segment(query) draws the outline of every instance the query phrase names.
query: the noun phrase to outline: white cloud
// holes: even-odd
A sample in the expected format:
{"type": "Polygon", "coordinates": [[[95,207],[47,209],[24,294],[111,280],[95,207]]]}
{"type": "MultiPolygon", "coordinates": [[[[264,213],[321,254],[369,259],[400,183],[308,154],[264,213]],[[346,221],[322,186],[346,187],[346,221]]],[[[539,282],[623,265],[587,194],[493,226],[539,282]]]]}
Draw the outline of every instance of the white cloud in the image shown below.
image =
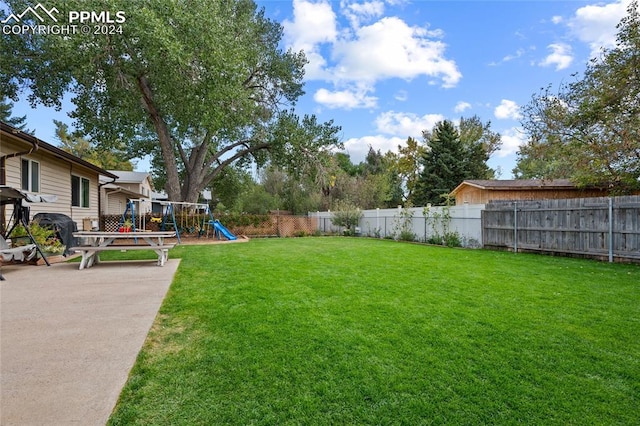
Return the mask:
{"type": "Polygon", "coordinates": [[[570,66],[573,60],[572,49],[568,44],[562,43],[554,43],[547,46],[552,52],[544,60],[539,63],[540,66],[550,66],[555,65],[555,70],[560,70],[565,69],[570,66]]]}
{"type": "Polygon", "coordinates": [[[330,74],[326,70],[327,63],[323,56],[319,52],[311,50],[305,50],[305,54],[308,61],[305,67],[305,78],[310,79],[323,79],[330,78],[330,74]]]}
{"type": "Polygon", "coordinates": [[[421,27],[411,27],[397,17],[386,17],[371,25],[362,27],[357,30],[353,39],[341,39],[334,44],[333,57],[337,63],[334,72],[341,81],[364,81],[372,83],[383,79],[394,78],[412,79],[421,75],[440,79],[444,88],[454,87],[462,77],[454,61],[444,58],[445,45],[442,41],[430,39],[435,33],[421,27]]]}
{"type": "Polygon", "coordinates": [[[398,152],[398,146],[405,144],[407,138],[395,137],[390,137],[379,135],[367,136],[359,138],[351,138],[344,142],[345,151],[350,155],[352,163],[356,164],[365,160],[367,154],[370,146],[375,150],[384,153],[389,151],[398,152]]]}
{"type": "MultiPolygon", "coordinates": [[[[293,19],[283,21],[285,43],[295,51],[303,50],[310,62],[305,69],[305,79],[310,80],[322,80],[334,84],[334,90],[325,89],[317,96],[328,101],[330,93],[346,95],[348,85],[366,85],[371,93],[375,90],[375,84],[384,80],[396,78],[410,80],[421,76],[430,78],[429,84],[436,84],[448,88],[456,86],[462,76],[455,61],[445,56],[446,44],[441,41],[442,30],[432,30],[425,26],[410,26],[399,17],[383,17],[385,4],[382,0],[372,0],[360,2],[349,0],[342,0],[340,12],[350,21],[347,27],[339,28],[337,16],[333,8],[335,3],[328,0],[293,0],[293,19]]],[[[360,105],[354,107],[369,107],[371,102],[344,102],[345,105],[360,105]]],[[[333,106],[341,103],[331,101],[333,106]]]]}
{"type": "Polygon", "coordinates": [[[399,90],[394,96],[395,99],[402,102],[408,100],[408,95],[407,91],[403,90],[399,90]]]}
{"type": "Polygon", "coordinates": [[[389,111],[379,114],[375,121],[378,131],[384,134],[395,135],[405,139],[409,137],[420,138],[423,130],[431,130],[437,122],[444,120],[443,116],[439,114],[427,114],[423,116],[419,116],[413,113],[389,111]]]}
{"type": "Polygon", "coordinates": [[[347,18],[353,28],[359,28],[362,21],[369,22],[373,19],[380,17],[384,12],[384,2],[377,0],[359,3],[343,0],[341,3],[342,12],[347,18]]]}
{"type": "Polygon", "coordinates": [[[372,108],[376,106],[377,101],[377,97],[367,96],[367,90],[344,90],[332,91],[322,88],[314,93],[314,100],[320,104],[331,109],[340,108],[344,109],[365,108],[372,108]]]}
{"type": "Polygon", "coordinates": [[[461,113],[468,109],[472,107],[473,106],[469,103],[464,101],[459,101],[455,106],[454,108],[454,112],[459,113],[461,113]]]}
{"type": "Polygon", "coordinates": [[[500,105],[495,108],[494,113],[495,117],[499,119],[510,119],[517,120],[521,118],[520,108],[516,102],[506,99],[502,99],[500,105]]]}
{"type": "Polygon", "coordinates": [[[329,1],[321,1],[313,3],[303,0],[293,0],[293,21],[285,20],[282,23],[287,40],[292,46],[296,50],[320,43],[336,41],[337,31],[336,16],[329,1]]]}
{"type": "Polygon", "coordinates": [[[617,30],[616,26],[625,15],[629,4],[631,0],[619,0],[606,4],[600,4],[584,6],[578,9],[573,17],[569,20],[568,25],[572,32],[576,35],[579,40],[589,44],[592,57],[596,57],[602,47],[610,48],[615,46],[617,30]]]}
{"type": "Polygon", "coordinates": [[[515,127],[502,132],[501,133],[501,140],[502,144],[500,149],[496,153],[497,157],[502,158],[516,153],[522,145],[526,142],[526,138],[522,128],[515,127]]]}
{"type": "Polygon", "coordinates": [[[284,38],[287,44],[295,51],[304,51],[309,63],[305,68],[307,78],[324,78],[326,74],[325,69],[327,64],[325,59],[320,52],[320,45],[324,43],[334,43],[338,34],[336,16],[329,1],[322,0],[314,3],[303,0],[293,0],[293,21],[285,20],[282,23],[284,31],[284,38]]]}
{"type": "Polygon", "coordinates": [[[517,50],[515,54],[505,56],[502,60],[504,62],[508,62],[521,57],[524,55],[525,51],[525,50],[521,48],[517,50]]]}
{"type": "Polygon", "coordinates": [[[504,57],[498,62],[493,62],[489,63],[489,66],[497,66],[503,63],[509,62],[513,60],[515,60],[522,57],[526,52],[526,50],[522,48],[518,48],[514,54],[507,55],[504,57]]]}
{"type": "Polygon", "coordinates": [[[428,114],[421,116],[411,113],[388,111],[378,115],[375,120],[376,130],[380,134],[349,139],[344,142],[345,149],[350,155],[352,162],[356,163],[364,161],[370,145],[375,151],[379,150],[383,153],[390,151],[398,153],[398,146],[405,144],[408,137],[413,137],[421,141],[423,130],[431,130],[437,122],[444,120],[444,116],[437,114],[428,114]]]}
{"type": "Polygon", "coordinates": [[[557,24],[559,24],[563,22],[563,17],[561,16],[553,16],[551,19],[552,23],[557,24]]]}

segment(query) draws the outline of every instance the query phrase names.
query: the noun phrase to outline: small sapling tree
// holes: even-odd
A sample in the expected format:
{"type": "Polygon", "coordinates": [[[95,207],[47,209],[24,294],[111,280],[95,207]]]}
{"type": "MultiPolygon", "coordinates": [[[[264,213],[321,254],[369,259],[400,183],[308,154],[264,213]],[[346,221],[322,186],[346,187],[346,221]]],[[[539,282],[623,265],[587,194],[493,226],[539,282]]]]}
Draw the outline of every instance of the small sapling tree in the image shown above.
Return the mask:
{"type": "Polygon", "coordinates": [[[344,228],[344,235],[355,235],[355,228],[359,223],[363,216],[362,210],[349,201],[339,201],[336,205],[331,221],[334,226],[339,226],[344,228]]]}

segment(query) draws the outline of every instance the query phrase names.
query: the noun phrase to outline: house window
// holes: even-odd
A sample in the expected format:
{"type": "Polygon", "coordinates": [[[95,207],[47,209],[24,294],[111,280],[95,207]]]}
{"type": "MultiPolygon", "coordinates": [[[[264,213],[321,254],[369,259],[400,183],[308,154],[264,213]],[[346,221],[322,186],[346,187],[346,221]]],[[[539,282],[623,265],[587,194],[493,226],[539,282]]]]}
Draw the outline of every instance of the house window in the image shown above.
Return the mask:
{"type": "Polygon", "coordinates": [[[40,192],[40,165],[38,162],[27,159],[22,159],[21,164],[21,189],[26,191],[33,192],[40,192]]]}
{"type": "Polygon", "coordinates": [[[72,206],[88,208],[89,206],[89,199],[90,189],[89,191],[90,184],[89,179],[73,175],[71,176],[72,196],[72,206]]]}

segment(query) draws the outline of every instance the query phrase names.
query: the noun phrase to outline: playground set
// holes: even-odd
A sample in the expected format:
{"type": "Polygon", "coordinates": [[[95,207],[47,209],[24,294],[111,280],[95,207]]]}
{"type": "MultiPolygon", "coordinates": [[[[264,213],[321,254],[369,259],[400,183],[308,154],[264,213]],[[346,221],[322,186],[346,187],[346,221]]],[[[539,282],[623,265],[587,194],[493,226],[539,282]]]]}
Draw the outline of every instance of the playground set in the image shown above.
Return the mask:
{"type": "MultiPolygon", "coordinates": [[[[223,237],[230,241],[237,240],[237,237],[228,230],[219,220],[215,219],[211,210],[208,204],[202,203],[176,202],[167,201],[160,202],[163,212],[162,217],[151,218],[151,222],[159,223],[160,231],[166,231],[175,230],[179,244],[181,241],[181,234],[195,234],[199,237],[209,237],[210,233],[215,238],[219,240],[223,237]],[[176,209],[178,209],[177,215],[178,219],[176,217],[176,209]]],[[[135,202],[140,200],[129,199],[119,223],[119,228],[123,228],[125,224],[129,221],[131,222],[132,231],[136,232],[136,219],[135,202]]],[[[140,222],[143,230],[145,226],[144,219],[144,215],[140,215],[140,222]]]]}

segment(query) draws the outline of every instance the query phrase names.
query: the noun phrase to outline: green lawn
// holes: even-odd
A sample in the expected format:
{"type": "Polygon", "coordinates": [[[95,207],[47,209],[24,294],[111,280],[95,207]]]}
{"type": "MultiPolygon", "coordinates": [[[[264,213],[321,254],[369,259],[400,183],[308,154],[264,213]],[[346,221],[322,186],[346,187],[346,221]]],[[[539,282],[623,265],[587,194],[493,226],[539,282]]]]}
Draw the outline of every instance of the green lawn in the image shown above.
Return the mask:
{"type": "MultiPolygon", "coordinates": [[[[287,425],[549,424],[610,425],[640,424],[640,267],[583,260],[489,251],[450,249],[375,239],[317,238],[253,240],[244,244],[175,247],[169,257],[182,257],[178,273],[111,418],[109,425],[287,425]]],[[[108,253],[115,256],[138,254],[108,253]]]]}

